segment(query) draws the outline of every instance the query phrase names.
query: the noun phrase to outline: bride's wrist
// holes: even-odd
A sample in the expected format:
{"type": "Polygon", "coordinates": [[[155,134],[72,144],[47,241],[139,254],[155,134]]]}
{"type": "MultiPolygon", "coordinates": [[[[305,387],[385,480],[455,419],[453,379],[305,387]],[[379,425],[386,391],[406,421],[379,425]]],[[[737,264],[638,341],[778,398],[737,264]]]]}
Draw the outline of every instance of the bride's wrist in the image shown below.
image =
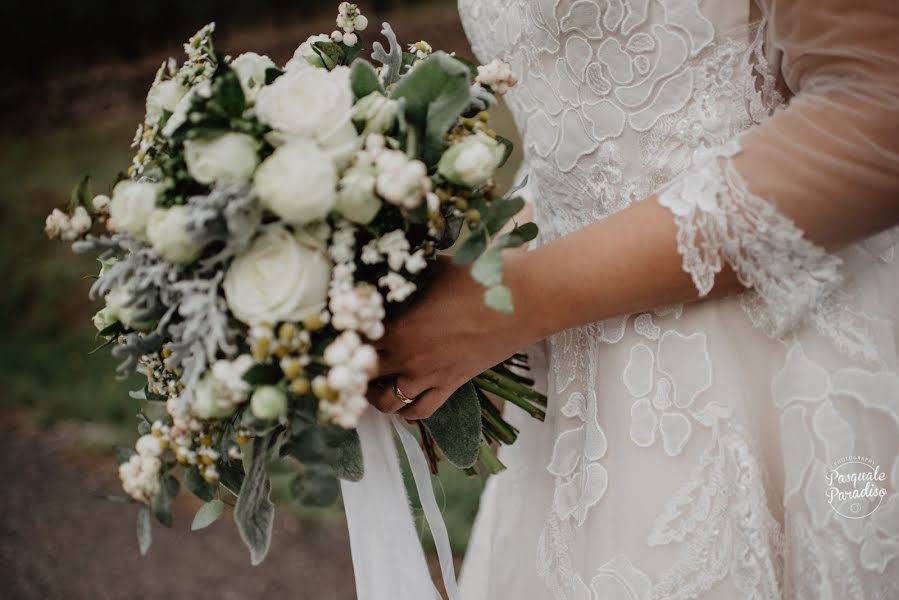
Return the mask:
{"type": "Polygon", "coordinates": [[[504,283],[511,291],[514,308],[512,316],[513,325],[524,345],[538,342],[555,332],[549,313],[545,308],[539,289],[539,282],[532,281],[532,271],[528,265],[532,252],[517,249],[504,254],[504,283]]]}

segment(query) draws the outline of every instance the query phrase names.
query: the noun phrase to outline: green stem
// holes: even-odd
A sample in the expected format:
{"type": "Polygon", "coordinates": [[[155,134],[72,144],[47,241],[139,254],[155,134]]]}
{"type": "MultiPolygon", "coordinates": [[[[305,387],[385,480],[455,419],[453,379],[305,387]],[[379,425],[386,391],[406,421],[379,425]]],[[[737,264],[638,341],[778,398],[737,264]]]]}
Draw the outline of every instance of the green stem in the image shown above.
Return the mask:
{"type": "Polygon", "coordinates": [[[476,386],[483,390],[494,394],[514,404],[526,412],[533,417],[541,421],[545,420],[545,412],[540,408],[532,404],[527,400],[485,378],[478,376],[472,380],[476,386]]]}
{"type": "Polygon", "coordinates": [[[480,376],[492,381],[498,385],[511,391],[521,397],[532,400],[545,406],[546,404],[546,397],[533,389],[521,384],[509,377],[502,375],[491,369],[489,369],[480,376]]]}
{"type": "Polygon", "coordinates": [[[488,444],[482,441],[479,454],[479,458],[484,466],[490,474],[496,474],[506,469],[506,466],[497,458],[488,444]]]}
{"type": "Polygon", "coordinates": [[[498,419],[486,409],[482,409],[482,418],[485,429],[485,434],[489,432],[498,441],[504,444],[511,445],[517,440],[517,432],[509,425],[500,419],[498,419]]]}

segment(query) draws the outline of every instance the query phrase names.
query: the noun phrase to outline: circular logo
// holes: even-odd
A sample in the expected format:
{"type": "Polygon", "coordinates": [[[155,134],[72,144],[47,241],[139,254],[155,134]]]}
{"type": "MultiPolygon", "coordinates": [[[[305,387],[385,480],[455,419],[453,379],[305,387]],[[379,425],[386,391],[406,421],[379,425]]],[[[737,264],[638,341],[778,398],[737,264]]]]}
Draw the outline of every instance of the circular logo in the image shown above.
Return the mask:
{"type": "Polygon", "coordinates": [[[887,493],[886,482],[886,475],[874,461],[865,456],[847,456],[835,462],[826,476],[828,501],[833,510],[843,517],[855,519],[863,518],[871,514],[879,507],[887,493]]]}

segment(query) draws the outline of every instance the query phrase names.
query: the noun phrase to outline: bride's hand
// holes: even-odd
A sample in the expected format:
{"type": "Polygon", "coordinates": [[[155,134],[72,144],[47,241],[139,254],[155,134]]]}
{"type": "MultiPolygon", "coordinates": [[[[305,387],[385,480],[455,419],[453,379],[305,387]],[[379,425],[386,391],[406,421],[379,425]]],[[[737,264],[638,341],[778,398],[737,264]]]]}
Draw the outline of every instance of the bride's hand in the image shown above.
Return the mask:
{"type": "MultiPolygon", "coordinates": [[[[370,386],[368,397],[371,403],[384,413],[396,413],[410,420],[426,418],[433,414],[453,392],[475,376],[503,361],[532,341],[525,319],[518,310],[514,315],[504,315],[486,307],[484,300],[485,288],[470,277],[470,266],[459,266],[441,257],[435,279],[421,297],[388,326],[386,334],[377,344],[380,356],[379,379],[370,386]],[[416,398],[411,404],[405,405],[394,392],[394,383],[407,398],[416,398]]],[[[515,258],[509,256],[506,265],[515,258]]]]}

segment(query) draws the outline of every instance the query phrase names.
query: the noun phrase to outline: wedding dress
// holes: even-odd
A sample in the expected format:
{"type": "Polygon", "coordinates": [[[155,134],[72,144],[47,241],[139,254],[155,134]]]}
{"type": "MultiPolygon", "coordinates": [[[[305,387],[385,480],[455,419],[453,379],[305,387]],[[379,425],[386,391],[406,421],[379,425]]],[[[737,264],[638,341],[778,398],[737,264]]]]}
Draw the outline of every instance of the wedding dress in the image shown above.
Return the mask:
{"type": "Polygon", "coordinates": [[[700,294],[708,293],[725,261],[751,289],[738,297],[665,307],[572,329],[553,336],[532,353],[536,377],[550,394],[546,423],[539,423],[510,407],[505,416],[522,431],[519,441],[499,455],[509,469],[488,481],[462,573],[462,600],[754,598],[899,599],[899,420],[899,363],[895,349],[899,313],[899,233],[895,228],[830,253],[808,240],[785,214],[786,209],[828,214],[828,198],[896,196],[899,189],[899,55],[899,5],[892,0],[764,0],[757,5],[748,0],[460,0],[463,23],[480,62],[505,59],[522,80],[506,97],[521,132],[541,244],[552,241],[656,193],[678,226],[678,248],[700,294]],[[860,468],[876,465],[888,494],[880,500],[841,501],[828,498],[828,473],[860,468]],[[738,172],[733,160],[742,153],[751,167],[738,172]]]}

